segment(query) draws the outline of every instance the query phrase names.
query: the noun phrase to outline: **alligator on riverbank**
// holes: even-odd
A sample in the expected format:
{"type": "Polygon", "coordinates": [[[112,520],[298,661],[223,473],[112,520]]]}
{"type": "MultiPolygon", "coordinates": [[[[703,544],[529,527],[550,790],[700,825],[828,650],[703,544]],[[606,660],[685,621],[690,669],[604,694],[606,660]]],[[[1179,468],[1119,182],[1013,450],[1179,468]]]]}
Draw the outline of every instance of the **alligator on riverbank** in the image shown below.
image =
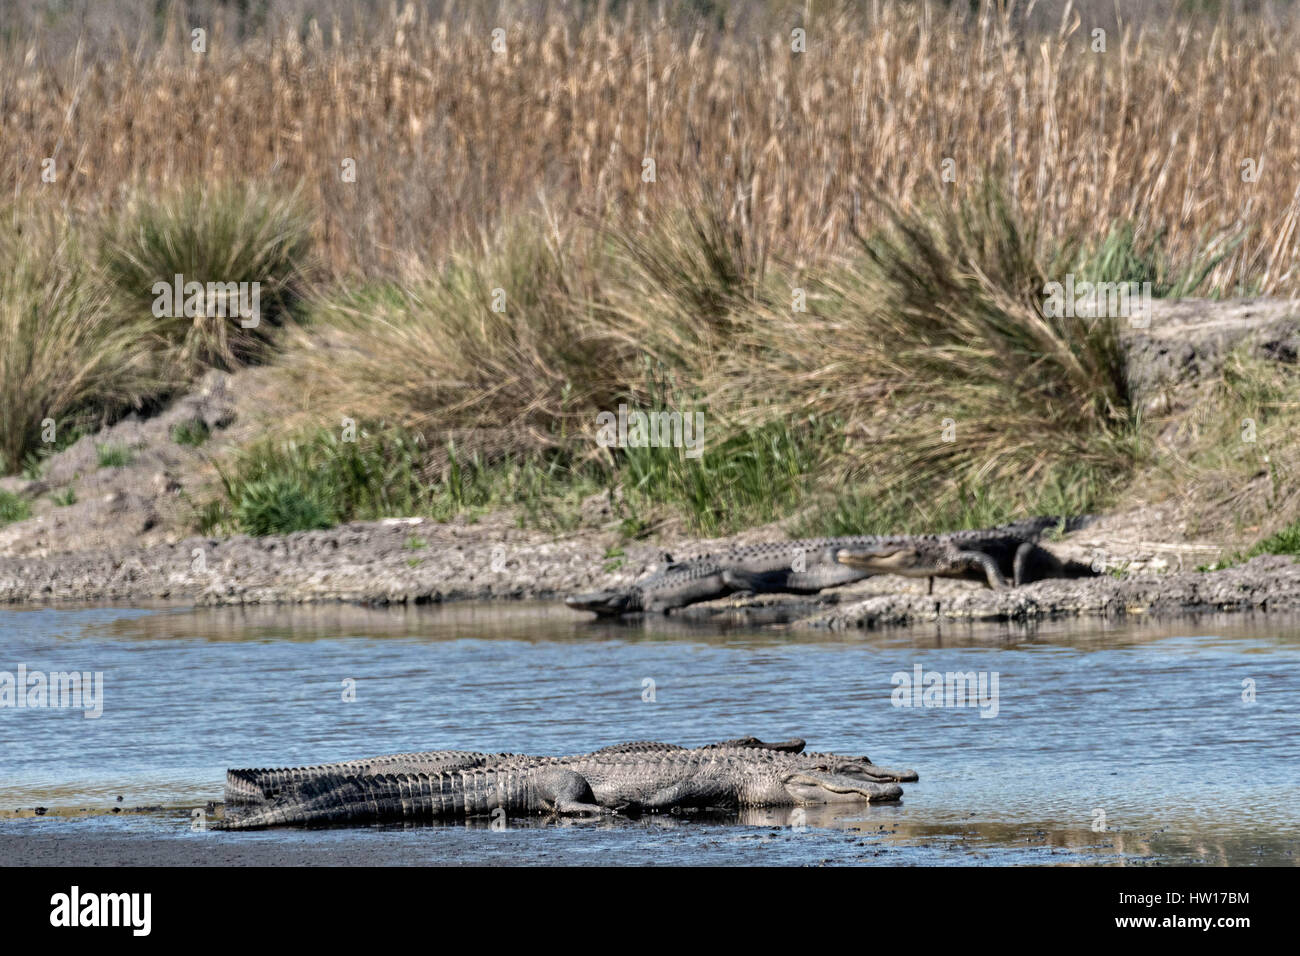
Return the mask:
{"type": "Polygon", "coordinates": [[[929,578],[932,591],[934,577],[975,580],[995,589],[1055,577],[1084,577],[1096,574],[1087,564],[1061,560],[1036,543],[1044,535],[1058,528],[1062,533],[1079,529],[1094,519],[1090,516],[1065,518],[1043,516],[994,527],[937,534],[819,538],[751,544],[675,562],[626,588],[573,595],[565,600],[569,607],[608,616],[645,612],[662,612],[737,592],[810,594],[884,573],[929,578]]]}
{"type": "MultiPolygon", "coordinates": [[[[331,770],[327,764],[314,768],[287,768],[310,772],[280,785],[274,796],[252,806],[229,805],[221,828],[247,829],[300,824],[438,821],[504,813],[507,817],[534,814],[588,815],[665,811],[684,808],[734,808],[896,800],[903,794],[898,782],[918,779],[914,771],[880,768],[865,757],[802,752],[803,741],[775,745],[746,738],[692,749],[657,743],[622,744],[578,756],[478,755],[490,758],[486,763],[458,768],[375,773],[331,770]]],[[[439,750],[422,756],[472,753],[439,750]]],[[[245,781],[247,774],[270,771],[232,771],[245,781]]],[[[414,755],[393,755],[398,764],[414,755]]],[[[374,765],[385,757],[355,763],[374,765]]]]}

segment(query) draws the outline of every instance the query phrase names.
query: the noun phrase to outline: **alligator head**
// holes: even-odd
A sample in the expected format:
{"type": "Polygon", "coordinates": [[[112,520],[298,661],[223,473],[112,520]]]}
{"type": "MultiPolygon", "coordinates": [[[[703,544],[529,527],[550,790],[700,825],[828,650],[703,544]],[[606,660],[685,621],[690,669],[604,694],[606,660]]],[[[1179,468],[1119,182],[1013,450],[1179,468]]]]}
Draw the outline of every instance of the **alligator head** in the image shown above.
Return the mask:
{"type": "Polygon", "coordinates": [[[782,775],[781,782],[792,803],[796,805],[896,800],[902,796],[902,788],[896,783],[884,783],[869,781],[860,777],[808,769],[800,769],[782,775]]]}
{"type": "Polygon", "coordinates": [[[641,596],[639,592],[631,590],[622,591],[612,590],[605,590],[572,595],[565,598],[565,604],[570,608],[592,612],[600,616],[616,616],[641,610],[641,596]]]}

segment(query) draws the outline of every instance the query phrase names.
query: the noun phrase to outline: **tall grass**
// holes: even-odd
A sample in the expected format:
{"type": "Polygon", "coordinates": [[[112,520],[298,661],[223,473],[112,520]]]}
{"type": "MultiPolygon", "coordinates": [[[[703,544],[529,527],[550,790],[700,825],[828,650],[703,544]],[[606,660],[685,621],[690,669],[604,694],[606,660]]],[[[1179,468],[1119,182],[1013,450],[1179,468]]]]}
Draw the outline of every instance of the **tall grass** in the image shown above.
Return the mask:
{"type": "Polygon", "coordinates": [[[298,15],[228,22],[228,9],[213,13],[207,52],[191,53],[184,9],[168,4],[156,23],[119,15],[124,43],[114,43],[109,12],[89,22],[109,30],[104,42],[52,46],[71,24],[13,37],[0,53],[1,192],[13,196],[44,195],[77,208],[114,205],[129,190],[256,176],[289,189],[303,182],[305,200],[322,214],[313,228],[326,262],[338,275],[387,274],[413,258],[435,259],[542,201],[562,224],[577,216],[620,219],[672,205],[697,188],[721,190],[731,199],[729,213],[756,246],[810,257],[852,249],[851,224],[883,215],[882,197],[903,209],[956,200],[976,182],[978,167],[995,160],[1005,171],[1004,190],[1054,233],[1131,219],[1141,243],[1165,229],[1165,250],[1178,263],[1196,255],[1208,236],[1250,234],[1207,275],[1203,289],[1288,294],[1300,289],[1299,199],[1289,174],[1300,158],[1300,23],[1290,5],[1262,14],[1146,8],[1095,3],[1073,7],[1053,24],[1021,25],[1022,4],[910,2],[731,2],[702,17],[700,3],[329,4],[298,15]],[[43,184],[31,172],[43,156],[56,159],[58,181],[43,184]],[[1105,53],[1092,49],[1101,13],[1107,33],[1105,53]],[[792,28],[807,30],[807,50],[792,51],[792,28]],[[1255,160],[1260,178],[1243,181],[1244,159],[1255,160]],[[505,30],[505,52],[490,48],[495,28],[505,30]],[[655,160],[655,181],[643,179],[646,158],[655,160]]]}
{"type": "Polygon", "coordinates": [[[331,383],[322,401],[343,416],[391,419],[404,428],[420,430],[435,447],[463,431],[504,430],[512,447],[547,447],[580,430],[587,409],[608,406],[617,398],[617,384],[626,380],[632,348],[611,330],[591,319],[593,282],[603,269],[581,257],[597,254],[547,231],[544,224],[529,220],[499,231],[476,247],[458,251],[445,265],[414,270],[404,282],[358,290],[335,298],[317,314],[325,334],[310,333],[290,372],[304,389],[321,380],[331,383]]]}
{"type": "MultiPolygon", "coordinates": [[[[728,390],[770,399],[754,405],[758,415],[805,414],[843,422],[847,443],[828,465],[894,523],[933,525],[991,515],[1011,504],[997,489],[1012,489],[1019,500],[1049,498],[1068,488],[1073,511],[1098,503],[1128,474],[1136,455],[1137,418],[1130,398],[1118,324],[1114,319],[1052,316],[1045,307],[1044,284],[1073,258],[1073,247],[1045,241],[1036,227],[990,180],[981,194],[954,209],[891,210],[884,226],[860,238],[861,252],[821,277],[804,277],[814,304],[808,312],[772,311],[758,319],[750,335],[762,358],[745,357],[730,370],[728,390]],[[991,488],[999,505],[977,500],[991,488]]],[[[872,526],[870,513],[854,520],[872,526]]]]}
{"type": "Polygon", "coordinates": [[[39,449],[59,443],[61,436],[101,422],[127,409],[140,406],[170,386],[167,377],[159,368],[157,339],[151,319],[122,319],[111,312],[109,297],[75,229],[54,218],[10,209],[0,214],[0,473],[16,470],[39,449]]]}

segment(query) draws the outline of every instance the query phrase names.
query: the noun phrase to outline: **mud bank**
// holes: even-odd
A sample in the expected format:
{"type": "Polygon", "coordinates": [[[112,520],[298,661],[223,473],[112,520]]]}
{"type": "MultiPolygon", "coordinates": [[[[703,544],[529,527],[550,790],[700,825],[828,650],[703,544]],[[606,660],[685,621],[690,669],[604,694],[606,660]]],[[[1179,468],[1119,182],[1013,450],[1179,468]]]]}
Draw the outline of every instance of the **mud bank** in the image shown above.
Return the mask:
{"type": "MultiPolygon", "coordinates": [[[[447,524],[407,519],[348,525],[332,530],[263,538],[192,539],[143,549],[83,552],[38,558],[0,558],[0,602],[23,605],[56,603],[182,601],[205,605],[231,605],[344,602],[378,605],[501,599],[556,599],[575,591],[624,585],[657,568],[663,546],[633,545],[615,563],[603,557],[612,543],[595,534],[563,540],[513,528],[447,524]]],[[[924,581],[882,576],[816,596],[734,596],[673,612],[685,618],[832,628],[899,626],[940,620],[1032,621],[1066,617],[1114,617],[1251,610],[1300,610],[1300,565],[1287,556],[1262,556],[1240,566],[1216,572],[1179,569],[1156,550],[1130,545],[1124,553],[1125,576],[1104,574],[1092,579],[1046,581],[1015,589],[991,591],[969,582],[938,581],[931,595],[924,581]]],[[[1052,544],[1059,553],[1090,553],[1087,537],[1052,544]]],[[[722,546],[725,541],[679,542],[678,555],[722,546]]]]}

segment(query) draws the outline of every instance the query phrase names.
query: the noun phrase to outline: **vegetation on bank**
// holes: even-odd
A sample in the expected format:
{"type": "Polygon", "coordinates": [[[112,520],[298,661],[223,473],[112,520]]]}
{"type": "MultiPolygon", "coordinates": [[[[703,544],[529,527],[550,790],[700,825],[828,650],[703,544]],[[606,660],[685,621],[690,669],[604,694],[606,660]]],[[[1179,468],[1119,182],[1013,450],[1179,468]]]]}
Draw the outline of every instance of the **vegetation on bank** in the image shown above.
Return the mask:
{"type": "MultiPolygon", "coordinates": [[[[417,8],[361,26],[355,44],[268,30],[212,49],[214,71],[177,67],[170,20],[154,52],[83,83],[68,133],[101,161],[93,178],[75,168],[37,197],[17,167],[0,160],[0,183],[12,183],[0,241],[0,472],[30,470],[58,443],[133,410],[152,412],[208,371],[270,362],[282,393],[258,440],[216,458],[212,494],[195,503],[196,528],[264,534],[392,515],[471,516],[508,506],[532,523],[563,531],[582,521],[581,502],[605,490],[628,536],[674,519],[705,535],[790,516],[798,534],[933,529],[992,523],[1031,512],[1093,512],[1122,497],[1138,473],[1157,476],[1171,495],[1193,480],[1231,485],[1261,466],[1271,475],[1273,522],[1300,513],[1284,439],[1296,391],[1285,370],[1237,361],[1190,426],[1189,455],[1172,464],[1152,459],[1155,431],[1129,387],[1119,319],[1053,313],[1044,302],[1049,281],[1151,282],[1155,295],[1287,293],[1300,281],[1291,206],[1230,168],[1192,182],[1189,170],[1269,141],[1271,170],[1300,162],[1300,132],[1276,125],[1240,84],[1269,100],[1300,95],[1278,50],[1296,26],[1259,18],[1220,22],[1209,38],[1178,23],[1115,35],[1116,56],[1092,54],[1076,24],[1026,46],[991,7],[922,18],[911,5],[885,4],[879,25],[846,8],[819,21],[815,48],[792,59],[786,29],[757,40],[753,24],[700,24],[703,45],[676,25],[647,33],[602,14],[577,22],[552,9],[540,29],[508,31],[510,58],[495,64],[482,52],[477,13],[437,21],[417,8]],[[610,448],[598,441],[597,414],[620,409],[704,416],[701,448],[610,448]],[[157,311],[156,282],[260,283],[258,320],[157,311]],[[1151,168],[1193,113],[1169,100],[1169,75],[1181,77],[1180,103],[1211,103],[1177,167],[1151,168]],[[1243,453],[1231,430],[1254,415],[1261,439],[1243,453]],[[1229,37],[1234,82],[1218,76],[1229,37]],[[134,120],[86,125],[87,111],[134,120]],[[287,132],[249,118],[281,116],[287,132]],[[956,181],[939,173],[956,156],[956,181]]],[[[63,101],[49,72],[20,85],[5,53],[0,81],[34,117],[63,101]]],[[[184,423],[172,435],[177,444],[205,447],[207,429],[184,423]]],[[[104,445],[102,467],[127,463],[104,445]]]]}
{"type": "MultiPolygon", "coordinates": [[[[196,508],[197,529],[261,534],[326,527],[344,521],[415,513],[441,518],[511,507],[532,523],[563,531],[579,523],[583,498],[608,490],[626,535],[639,535],[672,518],[708,535],[791,516],[804,534],[928,529],[992,523],[1031,511],[1086,512],[1112,501],[1144,458],[1144,430],[1128,386],[1118,319],[1054,314],[1044,306],[1044,284],[1065,272],[1099,281],[1160,281],[1194,290],[1213,269],[1214,250],[1178,264],[1156,238],[1140,245],[1129,222],[1117,223],[1092,244],[1077,236],[1055,243],[1003,192],[992,172],[977,193],[956,205],[894,211],[849,254],[797,265],[759,255],[713,195],[648,224],[575,226],[560,234],[545,220],[526,217],[439,265],[409,269],[403,278],[295,292],[248,349],[225,337],[239,318],[154,316],[150,300],[130,294],[155,271],[252,275],[272,261],[287,290],[313,268],[304,215],[287,202],[221,186],[144,201],[104,226],[69,227],[63,243],[77,249],[81,232],[117,237],[81,254],[79,320],[107,337],[131,328],[134,365],[115,367],[121,386],[107,402],[91,393],[60,408],[64,420],[83,422],[161,403],[207,370],[272,360],[286,410],[257,441],[215,461],[220,483],[196,508]],[[621,408],[700,417],[699,447],[605,447],[598,440],[598,414],[621,408]],[[195,216],[205,216],[229,232],[241,221],[257,241],[228,240],[230,251],[249,250],[249,262],[202,266],[195,216]],[[147,235],[157,266],[127,266],[121,236],[147,235]],[[268,229],[266,210],[282,211],[279,228],[268,229]]],[[[2,423],[21,463],[40,453],[44,393],[35,392],[2,423]]],[[[34,379],[49,383],[91,364],[104,340],[91,335],[82,348],[30,353],[34,379]]],[[[97,445],[100,468],[130,464],[125,448],[97,445]]],[[[188,421],[173,431],[175,442],[200,446],[207,431],[188,421]]],[[[43,273],[31,273],[28,302],[42,293],[43,273]]]]}

